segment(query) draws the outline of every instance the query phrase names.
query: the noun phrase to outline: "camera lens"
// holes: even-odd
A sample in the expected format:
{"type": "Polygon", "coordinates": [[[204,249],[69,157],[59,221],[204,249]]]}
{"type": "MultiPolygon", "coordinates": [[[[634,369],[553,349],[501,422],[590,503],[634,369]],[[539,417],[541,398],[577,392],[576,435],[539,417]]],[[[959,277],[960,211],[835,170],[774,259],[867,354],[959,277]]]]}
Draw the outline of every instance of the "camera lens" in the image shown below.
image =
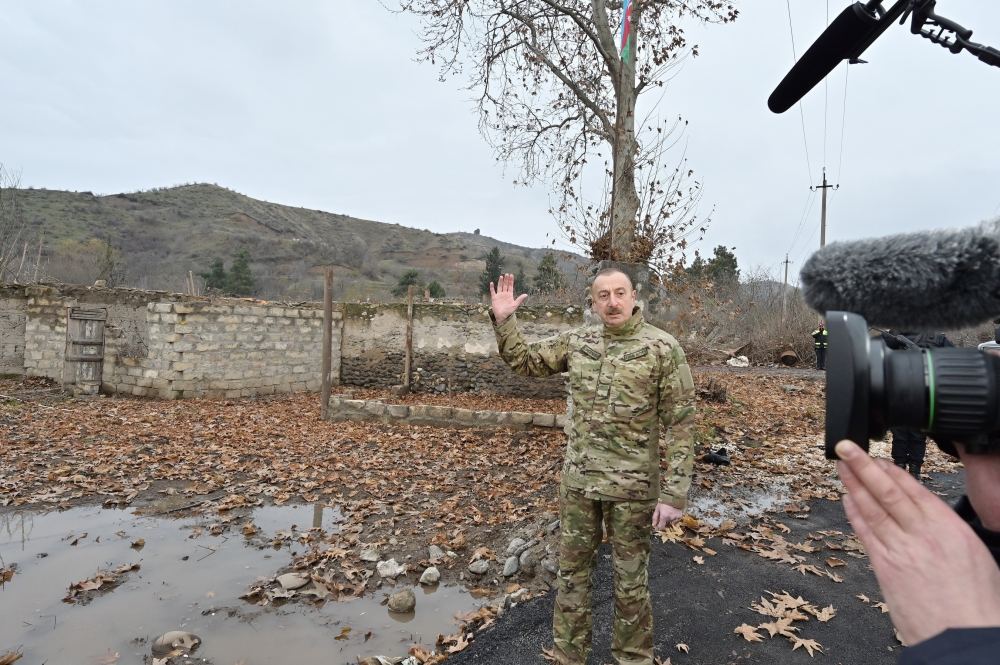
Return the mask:
{"type": "Polygon", "coordinates": [[[858,315],[844,312],[827,312],[829,351],[827,375],[827,415],[825,445],[827,458],[835,459],[834,447],[839,440],[851,439],[867,450],[869,439],[883,436],[889,427],[902,427],[921,430],[933,437],[945,439],[972,439],[1000,431],[1000,412],[997,402],[1000,379],[1000,358],[971,349],[943,348],[919,348],[910,341],[911,348],[891,349],[879,338],[870,338],[866,321],[858,315]]]}

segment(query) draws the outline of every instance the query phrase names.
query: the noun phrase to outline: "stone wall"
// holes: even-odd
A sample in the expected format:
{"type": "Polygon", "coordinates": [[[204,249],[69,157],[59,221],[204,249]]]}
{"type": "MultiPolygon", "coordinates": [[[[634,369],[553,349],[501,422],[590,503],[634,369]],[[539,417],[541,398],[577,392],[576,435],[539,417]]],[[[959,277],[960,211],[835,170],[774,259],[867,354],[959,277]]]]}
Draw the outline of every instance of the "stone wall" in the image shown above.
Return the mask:
{"type": "MultiPolygon", "coordinates": [[[[322,311],[319,302],[290,306],[245,299],[214,299],[161,292],[59,285],[0,286],[0,372],[47,377],[61,382],[72,379],[66,363],[66,319],[70,307],[106,309],[104,362],[101,387],[102,392],[173,398],[200,396],[233,397],[319,389],[321,381],[322,311]]],[[[414,304],[413,329],[413,389],[419,392],[494,392],[521,396],[560,397],[565,393],[562,375],[540,379],[517,376],[498,358],[493,330],[486,306],[433,303],[414,304]]],[[[332,342],[332,382],[369,387],[388,387],[402,383],[407,316],[404,304],[336,304],[334,314],[334,332],[332,342]]],[[[583,314],[579,307],[522,307],[517,314],[528,339],[541,339],[582,324],[583,314]]]]}
{"type": "MultiPolygon", "coordinates": [[[[46,377],[61,382],[72,380],[66,366],[66,320],[70,307],[106,310],[104,361],[101,388],[102,392],[173,398],[196,396],[232,397],[319,389],[321,382],[322,342],[322,309],[315,305],[290,307],[239,299],[210,299],[158,292],[59,285],[34,285],[0,288],[0,365],[4,372],[46,377]]],[[[334,311],[332,378],[336,385],[340,370],[340,310],[334,311]]]]}
{"type": "Polygon", "coordinates": [[[108,289],[66,286],[32,285],[23,288],[26,305],[26,320],[24,332],[24,373],[30,376],[41,376],[62,382],[65,377],[66,320],[69,308],[106,309],[104,383],[114,383],[119,364],[115,362],[119,357],[146,358],[149,352],[149,342],[145,311],[148,303],[164,297],[164,293],[122,289],[108,289]]]}
{"type": "Polygon", "coordinates": [[[0,287],[0,375],[11,374],[24,374],[24,349],[27,301],[23,294],[22,290],[9,287],[0,287]]]}
{"type": "MultiPolygon", "coordinates": [[[[514,374],[498,356],[494,332],[486,307],[452,304],[418,303],[413,306],[413,390],[418,391],[449,392],[454,391],[495,392],[529,397],[558,397],[564,395],[564,378],[559,375],[542,379],[524,377],[514,374]]],[[[344,340],[342,348],[341,382],[345,384],[372,387],[386,387],[401,384],[404,364],[407,308],[402,304],[344,304],[344,340]]],[[[583,320],[581,308],[573,307],[522,307],[518,312],[518,318],[528,339],[541,339],[580,325],[583,320]]]]}
{"type": "MultiPolygon", "coordinates": [[[[225,301],[207,302],[152,302],[146,308],[151,352],[146,359],[120,358],[125,374],[120,383],[107,387],[108,392],[127,392],[173,398],[200,396],[236,397],[284,392],[320,390],[321,378],[323,309],[316,307],[288,307],[261,303],[225,301]]],[[[332,377],[339,377],[340,311],[334,311],[332,377]]]]}
{"type": "Polygon", "coordinates": [[[379,400],[356,400],[334,395],[328,401],[328,419],[335,420],[390,422],[405,422],[409,424],[461,428],[481,427],[490,428],[504,427],[513,429],[546,428],[565,428],[567,419],[566,414],[555,414],[543,412],[531,412],[476,410],[436,405],[413,405],[386,403],[379,400]]]}

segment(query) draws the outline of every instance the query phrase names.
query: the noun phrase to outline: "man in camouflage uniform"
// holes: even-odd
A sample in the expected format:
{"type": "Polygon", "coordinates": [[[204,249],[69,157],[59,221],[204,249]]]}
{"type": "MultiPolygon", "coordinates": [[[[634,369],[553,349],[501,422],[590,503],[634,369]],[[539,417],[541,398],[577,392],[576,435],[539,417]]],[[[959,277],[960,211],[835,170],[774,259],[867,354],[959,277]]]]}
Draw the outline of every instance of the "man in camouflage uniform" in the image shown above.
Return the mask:
{"type": "Polygon", "coordinates": [[[591,649],[591,578],[596,550],[602,540],[602,526],[612,544],[615,600],[612,652],[619,665],[653,665],[652,611],[648,586],[650,527],[663,528],[682,516],[693,466],[693,383],[689,366],[675,338],[644,321],[630,278],[616,268],[599,271],[591,288],[594,310],[603,324],[586,326],[538,342],[526,342],[513,314],[528,296],[514,297],[513,275],[501,275],[496,288],[491,283],[492,313],[500,355],[514,371],[532,377],[568,372],[567,447],[560,488],[561,544],[553,632],[556,659],[563,665],[585,665],[591,649]],[[667,469],[661,482],[661,465],[667,469]]]}

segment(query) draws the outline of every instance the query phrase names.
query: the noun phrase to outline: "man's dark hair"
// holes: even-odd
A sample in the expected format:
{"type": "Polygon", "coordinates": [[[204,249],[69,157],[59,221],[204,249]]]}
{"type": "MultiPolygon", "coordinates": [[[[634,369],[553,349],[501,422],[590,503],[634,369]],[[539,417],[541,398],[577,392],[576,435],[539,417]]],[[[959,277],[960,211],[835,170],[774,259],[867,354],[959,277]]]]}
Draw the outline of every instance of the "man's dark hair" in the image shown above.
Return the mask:
{"type": "Polygon", "coordinates": [[[594,283],[599,277],[614,274],[621,274],[626,277],[632,290],[636,290],[631,278],[624,270],[613,267],[608,267],[600,270],[594,275],[594,279],[591,283],[591,289],[594,283]]]}

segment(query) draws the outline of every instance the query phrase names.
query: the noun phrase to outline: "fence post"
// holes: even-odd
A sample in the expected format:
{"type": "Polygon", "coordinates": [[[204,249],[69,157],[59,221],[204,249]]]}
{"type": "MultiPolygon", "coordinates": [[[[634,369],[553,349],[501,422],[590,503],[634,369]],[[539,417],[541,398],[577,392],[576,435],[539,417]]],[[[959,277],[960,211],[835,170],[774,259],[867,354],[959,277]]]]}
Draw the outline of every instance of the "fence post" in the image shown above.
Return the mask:
{"type": "Polygon", "coordinates": [[[407,315],[404,364],[403,383],[404,390],[408,392],[411,388],[411,384],[413,352],[412,348],[413,320],[414,285],[409,285],[407,295],[407,315]]]}
{"type": "Polygon", "coordinates": [[[333,269],[328,267],[324,273],[324,314],[322,342],[323,346],[322,353],[321,415],[324,420],[328,417],[329,402],[331,390],[332,347],[332,301],[333,269]]]}

